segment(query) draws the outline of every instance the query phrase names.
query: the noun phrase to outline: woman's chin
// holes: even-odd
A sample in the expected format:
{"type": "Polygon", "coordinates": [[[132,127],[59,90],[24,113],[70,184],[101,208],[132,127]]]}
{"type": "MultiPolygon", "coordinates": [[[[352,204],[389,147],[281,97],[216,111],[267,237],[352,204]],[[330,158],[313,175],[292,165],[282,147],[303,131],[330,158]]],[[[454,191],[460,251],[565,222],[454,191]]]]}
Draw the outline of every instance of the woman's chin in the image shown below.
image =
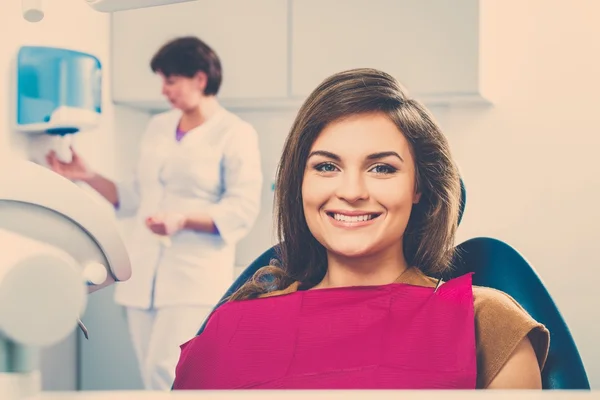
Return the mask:
{"type": "Polygon", "coordinates": [[[358,258],[367,257],[373,254],[373,250],[371,246],[361,245],[363,246],[333,246],[329,248],[329,251],[339,257],[348,258],[358,258]]]}

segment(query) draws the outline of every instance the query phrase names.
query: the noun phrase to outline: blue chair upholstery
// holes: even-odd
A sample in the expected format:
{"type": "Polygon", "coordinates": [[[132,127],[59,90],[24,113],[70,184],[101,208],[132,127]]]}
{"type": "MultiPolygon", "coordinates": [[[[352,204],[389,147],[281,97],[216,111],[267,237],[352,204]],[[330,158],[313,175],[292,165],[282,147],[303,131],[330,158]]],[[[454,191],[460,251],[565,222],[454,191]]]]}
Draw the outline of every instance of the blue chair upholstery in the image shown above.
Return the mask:
{"type": "Polygon", "coordinates": [[[557,307],[536,271],[516,249],[501,241],[493,238],[479,237],[464,242],[457,246],[457,251],[459,255],[454,263],[454,269],[450,277],[455,277],[470,272],[474,272],[473,281],[475,285],[494,288],[502,291],[513,297],[532,317],[546,326],[550,332],[550,348],[545,367],[542,373],[542,385],[544,389],[559,389],[563,390],[582,389],[591,389],[588,380],[584,366],[576,345],[568,328],[557,307]]]}
{"type": "MultiPolygon", "coordinates": [[[[580,389],[590,389],[586,372],[575,343],[566,324],[553,300],[535,270],[515,249],[503,242],[492,238],[479,237],[465,241],[457,246],[457,256],[451,273],[442,277],[447,280],[474,271],[473,280],[474,285],[495,288],[509,294],[529,312],[533,318],[542,323],[549,329],[551,336],[549,354],[542,375],[543,389],[559,389],[563,390],[580,389]]],[[[239,276],[224,295],[215,309],[254,275],[257,270],[267,265],[274,259],[278,259],[276,245],[263,253],[239,276]]],[[[460,224],[466,202],[466,190],[461,180],[462,203],[459,218],[460,224]]],[[[205,328],[203,324],[198,334],[205,328]]]]}

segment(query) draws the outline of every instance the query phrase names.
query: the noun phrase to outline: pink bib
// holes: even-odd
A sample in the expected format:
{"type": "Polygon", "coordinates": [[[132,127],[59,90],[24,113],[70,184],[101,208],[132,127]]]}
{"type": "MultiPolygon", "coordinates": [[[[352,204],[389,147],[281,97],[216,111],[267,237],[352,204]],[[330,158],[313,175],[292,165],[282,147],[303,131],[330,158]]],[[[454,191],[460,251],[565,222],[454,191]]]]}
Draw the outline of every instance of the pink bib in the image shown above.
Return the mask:
{"type": "Polygon", "coordinates": [[[183,345],[174,383],[174,390],[226,389],[475,389],[477,374],[473,295],[471,273],[442,284],[436,292],[431,288],[399,283],[373,287],[355,287],[312,290],[260,299],[226,303],[213,313],[203,333],[183,345]]]}

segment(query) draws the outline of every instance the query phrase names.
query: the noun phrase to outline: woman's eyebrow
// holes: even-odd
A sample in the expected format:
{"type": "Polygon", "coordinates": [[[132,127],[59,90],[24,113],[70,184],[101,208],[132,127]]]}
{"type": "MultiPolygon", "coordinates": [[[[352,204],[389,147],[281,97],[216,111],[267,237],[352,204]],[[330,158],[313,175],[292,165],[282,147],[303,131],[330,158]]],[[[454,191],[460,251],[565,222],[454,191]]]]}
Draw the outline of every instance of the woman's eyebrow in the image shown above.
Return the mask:
{"type": "MultiPolygon", "coordinates": [[[[368,155],[367,158],[369,160],[374,160],[381,159],[386,157],[390,157],[390,156],[398,158],[400,161],[404,162],[403,158],[396,152],[392,151],[387,151],[383,152],[379,152],[368,155]]],[[[315,156],[321,156],[335,160],[340,162],[341,157],[331,152],[323,150],[315,150],[309,154],[308,158],[315,156]]]]}
{"type": "Polygon", "coordinates": [[[334,160],[339,161],[341,160],[340,156],[330,152],[322,150],[318,150],[311,152],[308,157],[309,158],[313,156],[318,156],[318,155],[326,157],[334,160]]]}
{"type": "Polygon", "coordinates": [[[404,162],[403,158],[396,152],[392,151],[387,151],[383,152],[380,152],[371,154],[367,156],[367,159],[372,160],[374,160],[392,156],[397,157],[400,161],[404,162]]]}

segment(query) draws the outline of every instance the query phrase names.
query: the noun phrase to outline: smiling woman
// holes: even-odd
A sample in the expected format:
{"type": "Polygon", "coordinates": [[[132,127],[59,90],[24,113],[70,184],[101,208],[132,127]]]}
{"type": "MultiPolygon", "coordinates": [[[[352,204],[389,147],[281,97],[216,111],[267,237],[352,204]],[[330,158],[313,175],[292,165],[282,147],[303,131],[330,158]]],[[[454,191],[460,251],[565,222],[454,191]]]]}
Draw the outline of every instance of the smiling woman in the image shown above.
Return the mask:
{"type": "Polygon", "coordinates": [[[398,82],[386,73],[370,68],[342,72],[325,80],[309,97],[298,114],[284,147],[277,176],[276,209],[281,265],[266,266],[211,315],[203,332],[183,346],[174,389],[244,388],[331,389],[414,389],[541,388],[540,372],[545,363],[549,341],[548,330],[529,316],[509,295],[487,288],[473,287],[470,274],[442,283],[428,276],[450,269],[460,208],[460,178],[447,141],[427,109],[407,95],[398,82]]]}

